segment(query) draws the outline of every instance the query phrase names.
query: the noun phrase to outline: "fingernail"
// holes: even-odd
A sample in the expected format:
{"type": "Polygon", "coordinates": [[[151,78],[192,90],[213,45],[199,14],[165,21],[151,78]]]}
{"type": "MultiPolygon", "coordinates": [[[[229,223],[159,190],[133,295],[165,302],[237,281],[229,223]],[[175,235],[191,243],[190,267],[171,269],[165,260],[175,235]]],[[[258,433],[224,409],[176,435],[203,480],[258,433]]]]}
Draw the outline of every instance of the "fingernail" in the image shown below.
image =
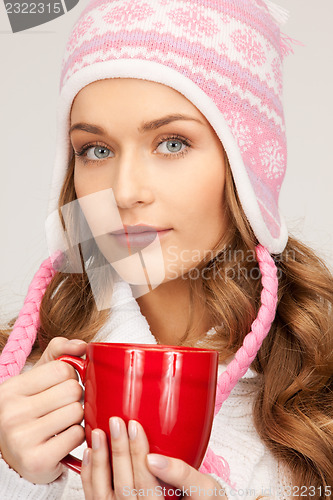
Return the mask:
{"type": "Polygon", "coordinates": [[[76,339],[72,339],[68,341],[72,344],[78,344],[78,345],[82,344],[86,344],[87,343],[82,340],[76,339]]]}
{"type": "Polygon", "coordinates": [[[83,459],[82,461],[83,465],[84,466],[88,466],[90,461],[90,455],[89,451],[90,451],[88,448],[84,450],[83,459]]]}
{"type": "Polygon", "coordinates": [[[137,426],[135,421],[131,420],[130,422],[129,420],[128,430],[129,436],[131,440],[134,440],[136,438],[137,434],[137,426]]]}
{"type": "Polygon", "coordinates": [[[162,455],[154,454],[148,454],[147,456],[148,464],[161,469],[164,468],[166,468],[168,465],[168,459],[162,455]]]}
{"type": "Polygon", "coordinates": [[[111,437],[116,439],[117,438],[120,436],[120,429],[119,420],[117,417],[114,417],[110,418],[110,429],[111,437]]]}
{"type": "Polygon", "coordinates": [[[93,430],[92,433],[92,449],[94,450],[98,450],[100,446],[100,436],[97,430],[93,430]]]}

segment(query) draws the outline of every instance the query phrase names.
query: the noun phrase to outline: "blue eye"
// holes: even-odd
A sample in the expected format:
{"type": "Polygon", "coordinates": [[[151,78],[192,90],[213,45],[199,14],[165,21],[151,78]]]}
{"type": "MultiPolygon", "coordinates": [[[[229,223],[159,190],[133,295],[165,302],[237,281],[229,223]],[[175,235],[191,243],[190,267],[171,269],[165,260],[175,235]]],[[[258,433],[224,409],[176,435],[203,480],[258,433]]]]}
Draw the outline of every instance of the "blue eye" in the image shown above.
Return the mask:
{"type": "Polygon", "coordinates": [[[177,137],[170,137],[162,138],[158,145],[158,148],[161,144],[168,143],[169,143],[177,150],[169,153],[163,153],[161,154],[165,157],[174,157],[183,156],[187,153],[189,148],[191,147],[189,141],[183,138],[177,137]],[[182,150],[178,148],[182,146],[183,144],[187,147],[182,150]],[[175,153],[177,154],[173,154],[173,152],[175,153]]]}
{"type": "Polygon", "coordinates": [[[98,145],[94,144],[96,145],[88,145],[81,149],[79,152],[75,153],[76,156],[83,156],[87,159],[84,161],[91,161],[107,159],[109,157],[108,154],[112,152],[106,147],[102,145],[98,145]],[[90,151],[91,149],[92,151],[93,157],[89,157],[88,155],[90,151]]]}
{"type": "Polygon", "coordinates": [[[100,159],[104,159],[108,157],[108,153],[110,153],[110,150],[107,148],[103,146],[98,146],[94,148],[93,153],[96,157],[100,159]]]}
{"type": "Polygon", "coordinates": [[[163,144],[165,143],[169,153],[179,153],[181,150],[183,145],[181,141],[174,139],[170,139],[167,141],[160,142],[159,147],[163,144]]]}

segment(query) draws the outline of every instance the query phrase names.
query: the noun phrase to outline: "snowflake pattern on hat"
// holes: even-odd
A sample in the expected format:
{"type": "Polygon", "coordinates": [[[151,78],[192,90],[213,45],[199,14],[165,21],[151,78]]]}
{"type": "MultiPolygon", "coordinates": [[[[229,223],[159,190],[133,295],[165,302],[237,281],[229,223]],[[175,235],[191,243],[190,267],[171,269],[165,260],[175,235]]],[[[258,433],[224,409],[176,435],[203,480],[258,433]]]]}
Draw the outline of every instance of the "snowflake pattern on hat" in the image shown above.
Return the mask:
{"type": "Polygon", "coordinates": [[[194,10],[189,12],[190,11],[180,8],[178,9],[174,9],[166,15],[168,16],[176,26],[180,26],[183,31],[190,33],[195,33],[199,36],[212,36],[219,32],[219,28],[215,20],[207,16],[203,15],[200,11],[198,13],[194,10]]]}
{"type": "Polygon", "coordinates": [[[93,24],[93,18],[90,16],[86,17],[88,18],[83,18],[76,26],[72,33],[72,35],[69,43],[67,47],[67,48],[69,52],[73,52],[77,46],[83,34],[87,33],[93,24]]]}
{"type": "Polygon", "coordinates": [[[115,7],[103,17],[104,21],[111,24],[118,23],[120,27],[122,27],[125,29],[138,21],[146,20],[148,18],[156,11],[150,7],[148,3],[142,3],[138,1],[130,1],[115,7]]]}
{"type": "Polygon", "coordinates": [[[278,179],[282,176],[284,172],[285,158],[284,154],[283,149],[280,144],[276,139],[272,139],[265,142],[259,147],[259,155],[261,162],[264,167],[264,171],[268,179],[278,179]]]}
{"type": "Polygon", "coordinates": [[[256,35],[249,29],[241,30],[242,29],[234,31],[231,35],[231,39],[234,43],[236,49],[242,56],[248,65],[254,64],[259,66],[263,65],[266,61],[266,56],[264,47],[256,35]]]}

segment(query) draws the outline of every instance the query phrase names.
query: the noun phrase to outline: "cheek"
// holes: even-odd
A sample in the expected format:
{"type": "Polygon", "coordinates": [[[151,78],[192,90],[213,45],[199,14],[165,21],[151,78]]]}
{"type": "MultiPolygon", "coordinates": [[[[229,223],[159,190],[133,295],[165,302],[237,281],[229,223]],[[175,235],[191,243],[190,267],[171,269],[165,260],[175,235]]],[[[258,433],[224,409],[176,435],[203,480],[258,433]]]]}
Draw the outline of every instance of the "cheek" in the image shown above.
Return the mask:
{"type": "Polygon", "coordinates": [[[188,227],[196,226],[202,230],[208,230],[215,226],[221,227],[224,217],[223,200],[224,202],[225,172],[220,159],[218,161],[204,162],[208,166],[198,169],[194,175],[189,176],[185,183],[184,182],[181,189],[176,189],[176,197],[174,205],[183,220],[187,223],[188,227]]]}
{"type": "Polygon", "coordinates": [[[90,168],[86,166],[79,165],[75,165],[74,172],[74,186],[77,197],[82,197],[111,187],[110,185],[108,172],[106,168],[90,168]]]}
{"type": "Polygon", "coordinates": [[[84,174],[83,173],[80,169],[75,166],[74,171],[74,186],[77,197],[80,198],[90,193],[87,192],[87,188],[89,184],[84,178],[84,174]]]}

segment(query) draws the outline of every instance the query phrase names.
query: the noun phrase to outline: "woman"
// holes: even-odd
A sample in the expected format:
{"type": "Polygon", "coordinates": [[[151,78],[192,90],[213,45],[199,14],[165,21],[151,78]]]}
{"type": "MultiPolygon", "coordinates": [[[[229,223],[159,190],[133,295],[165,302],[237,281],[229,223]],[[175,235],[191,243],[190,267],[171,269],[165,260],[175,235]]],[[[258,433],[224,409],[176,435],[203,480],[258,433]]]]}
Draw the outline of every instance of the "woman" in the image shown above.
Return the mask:
{"type": "Polygon", "coordinates": [[[281,40],[278,26],[284,14],[269,2],[249,0],[205,5],[201,0],[177,3],[171,0],[132,2],[90,2],[75,26],[66,48],[62,70],[57,149],[48,228],[50,250],[67,250],[69,264],[53,263],[58,271],[47,286],[41,303],[38,340],[28,361],[37,361],[32,369],[0,385],[0,447],[3,457],[1,466],[6,483],[41,498],[76,498],[75,479],[61,469],[60,460],[83,441],[81,395],[73,371],[51,361],[63,353],[83,355],[85,343],[70,343],[59,337],[84,341],[104,339],[136,342],[143,337],[147,343],[203,345],[220,350],[220,375],[246,352],[246,362],[226,391],[222,408],[215,418],[210,445],[215,454],[223,457],[226,466],[219,471],[207,466],[196,471],[170,457],[164,470],[146,462],[149,444],[141,426],[132,422],[127,433],[123,422],[112,418],[113,449],[122,460],[112,490],[104,433],[95,430],[92,451],[85,452],[82,479],[85,498],[117,498],[122,487],[132,485],[150,489],[159,479],[179,487],[194,484],[208,490],[223,487],[228,498],[286,497],[301,494],[320,499],[329,496],[332,477],[332,275],[312,250],[289,236],[277,205],[286,165],[286,151],[281,91],[281,40]],[[100,264],[111,263],[137,300],[135,313],[141,322],[133,338],[122,323],[116,331],[101,296],[109,290],[94,285],[97,266],[91,265],[91,257],[100,264]],[[150,291],[142,294],[143,283],[140,265],[129,270],[126,259],[140,253],[140,241],[127,226],[148,225],[160,244],[147,255],[146,268],[151,268],[150,291]],[[64,249],[60,243],[63,232],[78,226],[70,218],[77,208],[83,212],[94,238],[86,244],[81,238],[79,259],[75,260],[75,244],[64,249]],[[270,269],[277,267],[278,289],[263,306],[273,309],[274,321],[263,327],[260,315],[262,284],[258,263],[264,279],[275,281],[270,269]],[[122,242],[114,227],[98,227],[107,206],[114,216],[120,216],[129,245],[115,258],[108,245],[122,242]],[[250,333],[262,329],[255,353],[245,351],[250,333]],[[89,200],[100,200],[95,211],[89,200]],[[174,120],[166,124],[162,119],[172,115],[174,120]],[[57,202],[60,216],[53,216],[57,202]],[[82,263],[82,273],[73,270],[82,263]],[[102,197],[110,189],[113,197],[102,197]]]}

